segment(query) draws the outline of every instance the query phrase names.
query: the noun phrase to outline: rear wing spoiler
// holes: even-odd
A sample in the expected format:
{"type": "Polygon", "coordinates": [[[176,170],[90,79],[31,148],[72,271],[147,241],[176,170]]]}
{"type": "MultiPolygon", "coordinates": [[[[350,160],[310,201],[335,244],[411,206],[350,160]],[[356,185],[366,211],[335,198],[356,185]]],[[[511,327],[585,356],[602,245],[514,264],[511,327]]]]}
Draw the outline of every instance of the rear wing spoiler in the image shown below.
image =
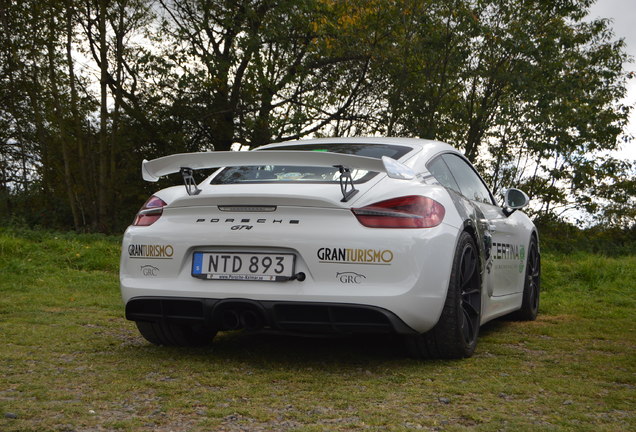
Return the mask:
{"type": "Polygon", "coordinates": [[[343,201],[346,201],[357,192],[354,186],[351,176],[351,169],[359,169],[376,172],[386,173],[388,177],[395,179],[410,180],[415,178],[415,173],[407,166],[385,155],[381,159],[362,156],[328,152],[270,150],[266,151],[231,151],[184,153],[162,157],[149,161],[145,159],[142,163],[142,176],[145,181],[156,182],[160,177],[181,171],[189,195],[197,195],[199,191],[192,177],[192,170],[233,166],[250,166],[273,165],[335,167],[339,168],[341,174],[340,181],[341,190],[343,194],[343,201]]]}
{"type": "Polygon", "coordinates": [[[416,176],[411,169],[398,161],[385,156],[380,159],[361,156],[328,152],[267,150],[269,151],[229,151],[186,153],[176,154],[158,158],[150,161],[146,160],[142,161],[142,176],[145,181],[156,182],[160,177],[181,171],[181,168],[189,168],[193,170],[231,166],[250,166],[273,165],[302,166],[331,167],[341,166],[377,172],[385,172],[390,178],[410,180],[416,176]]]}

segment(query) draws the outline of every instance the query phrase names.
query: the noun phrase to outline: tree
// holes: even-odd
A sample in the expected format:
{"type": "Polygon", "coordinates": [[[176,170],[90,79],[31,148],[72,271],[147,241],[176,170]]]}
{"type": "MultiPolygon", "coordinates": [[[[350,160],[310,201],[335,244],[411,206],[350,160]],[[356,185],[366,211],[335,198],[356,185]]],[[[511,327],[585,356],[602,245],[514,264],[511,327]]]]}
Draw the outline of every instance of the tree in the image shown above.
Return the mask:
{"type": "Polygon", "coordinates": [[[622,41],[614,41],[606,20],[584,21],[589,1],[548,2],[538,1],[483,0],[479,1],[456,1],[451,4],[435,2],[400,2],[400,24],[392,37],[396,49],[390,50],[374,65],[375,77],[385,84],[384,110],[376,127],[370,130],[448,141],[463,149],[467,158],[479,165],[495,192],[512,184],[523,186],[541,205],[535,211],[540,215],[587,208],[597,190],[590,187],[606,180],[615,185],[626,184],[612,180],[618,178],[617,162],[607,157],[604,163],[599,162],[599,154],[617,149],[620,135],[626,124],[629,109],[617,103],[625,93],[625,75],[621,66],[626,57],[622,41]]]}
{"type": "Polygon", "coordinates": [[[623,42],[616,41],[606,20],[584,21],[591,0],[454,0],[450,3],[433,0],[104,0],[24,1],[0,0],[0,206],[32,223],[85,230],[119,231],[152,189],[138,178],[140,160],[178,152],[230,149],[234,143],[251,146],[312,136],[381,135],[414,136],[447,141],[462,149],[468,158],[479,166],[495,192],[512,185],[522,186],[539,204],[531,210],[540,218],[555,218],[571,210],[590,212],[599,223],[627,226],[633,223],[634,164],[608,156],[617,146],[630,109],[619,104],[627,79],[621,66],[626,57],[623,42]]]}
{"type": "Polygon", "coordinates": [[[344,11],[342,7],[330,2],[280,0],[276,1],[251,0],[206,2],[192,1],[169,2],[161,0],[165,13],[162,30],[168,38],[165,56],[169,61],[168,66],[180,77],[166,83],[177,86],[164,92],[173,98],[168,101],[174,108],[170,113],[177,121],[188,126],[191,133],[185,140],[195,147],[227,150],[235,142],[255,146],[270,142],[299,138],[317,132],[340,117],[358,99],[367,84],[369,56],[365,50],[354,50],[346,44],[333,43],[328,22],[340,20],[344,11]],[[185,49],[176,52],[171,48],[178,45],[185,49]]]}

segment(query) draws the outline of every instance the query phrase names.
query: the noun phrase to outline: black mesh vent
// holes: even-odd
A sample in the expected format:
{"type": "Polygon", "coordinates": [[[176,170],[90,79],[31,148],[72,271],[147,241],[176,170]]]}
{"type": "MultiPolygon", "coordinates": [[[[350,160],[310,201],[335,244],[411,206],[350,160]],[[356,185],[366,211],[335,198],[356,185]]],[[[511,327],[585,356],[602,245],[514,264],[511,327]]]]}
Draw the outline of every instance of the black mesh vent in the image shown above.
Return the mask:
{"type": "Polygon", "coordinates": [[[392,328],[389,318],[379,311],[361,307],[328,305],[279,304],[274,307],[276,322],[279,328],[286,330],[316,332],[368,332],[381,333],[390,332],[392,328]]]}

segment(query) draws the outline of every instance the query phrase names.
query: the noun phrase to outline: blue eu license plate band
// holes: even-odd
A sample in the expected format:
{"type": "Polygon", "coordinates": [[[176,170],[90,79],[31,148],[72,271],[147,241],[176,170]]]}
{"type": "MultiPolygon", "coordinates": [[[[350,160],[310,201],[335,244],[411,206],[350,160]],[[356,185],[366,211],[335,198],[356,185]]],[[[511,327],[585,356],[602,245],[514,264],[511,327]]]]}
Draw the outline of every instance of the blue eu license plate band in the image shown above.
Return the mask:
{"type": "Polygon", "coordinates": [[[203,266],[203,254],[199,252],[195,252],[193,256],[192,276],[193,275],[200,275],[202,274],[203,266]]]}

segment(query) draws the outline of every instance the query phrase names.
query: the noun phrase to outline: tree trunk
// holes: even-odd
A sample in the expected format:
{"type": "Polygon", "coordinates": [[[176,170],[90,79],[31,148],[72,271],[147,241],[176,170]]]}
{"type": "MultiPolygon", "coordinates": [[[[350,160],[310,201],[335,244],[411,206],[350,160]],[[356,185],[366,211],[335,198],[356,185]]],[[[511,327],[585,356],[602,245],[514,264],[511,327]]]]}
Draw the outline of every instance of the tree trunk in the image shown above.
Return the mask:
{"type": "Polygon", "coordinates": [[[86,157],[82,129],[82,118],[79,112],[78,96],[75,79],[74,66],[74,62],[72,54],[73,21],[75,12],[72,0],[67,0],[66,11],[66,58],[68,69],[70,96],[70,109],[72,117],[72,126],[76,150],[77,150],[78,164],[80,179],[79,183],[76,187],[76,192],[79,197],[79,209],[81,212],[81,222],[84,227],[87,223],[84,208],[83,201],[92,194],[88,193],[89,187],[89,181],[87,171],[90,164],[86,157]]]}
{"type": "Polygon", "coordinates": [[[53,10],[50,10],[47,47],[48,53],[49,79],[54,108],[54,118],[58,125],[59,134],[56,138],[60,145],[62,155],[64,184],[67,198],[72,215],[74,227],[75,231],[79,231],[81,226],[75,198],[73,183],[70,165],[68,147],[68,141],[70,137],[67,131],[64,114],[61,102],[61,96],[58,87],[58,83],[55,59],[55,48],[54,44],[56,36],[57,27],[53,10]]]}
{"type": "Polygon", "coordinates": [[[98,162],[99,166],[98,171],[98,231],[107,232],[110,226],[108,209],[109,205],[108,175],[109,161],[108,118],[108,55],[106,28],[106,11],[108,0],[100,0],[98,8],[99,53],[100,57],[100,128],[99,139],[98,162]]]}
{"type": "Polygon", "coordinates": [[[124,67],[123,48],[123,42],[126,31],[124,19],[126,15],[126,2],[118,2],[117,19],[117,23],[113,25],[115,35],[115,79],[116,83],[114,95],[114,107],[112,115],[112,127],[110,145],[111,143],[109,167],[111,175],[109,176],[110,182],[109,186],[110,190],[109,200],[111,200],[113,213],[116,213],[116,196],[118,188],[118,183],[114,181],[118,156],[118,142],[119,136],[123,95],[123,73],[124,67]]]}

